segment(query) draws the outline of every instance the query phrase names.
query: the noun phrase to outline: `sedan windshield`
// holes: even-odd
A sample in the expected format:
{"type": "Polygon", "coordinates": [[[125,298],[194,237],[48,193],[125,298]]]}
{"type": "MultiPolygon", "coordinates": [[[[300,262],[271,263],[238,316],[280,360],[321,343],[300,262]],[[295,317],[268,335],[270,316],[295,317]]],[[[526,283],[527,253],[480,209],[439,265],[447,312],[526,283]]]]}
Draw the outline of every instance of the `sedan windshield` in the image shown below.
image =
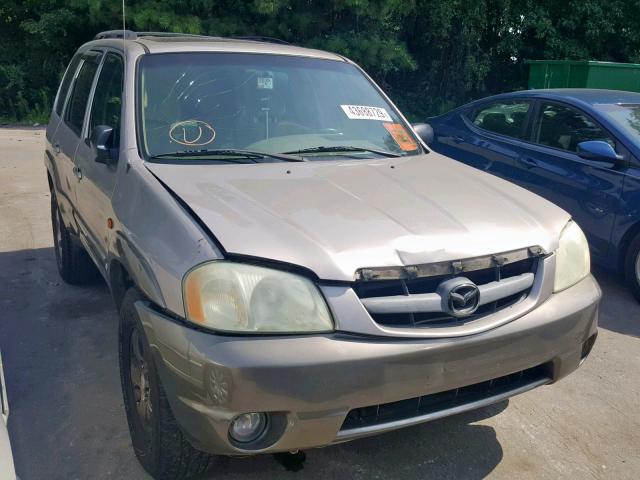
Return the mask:
{"type": "Polygon", "coordinates": [[[607,116],[637,141],[640,141],[640,104],[603,104],[595,105],[595,108],[599,110],[607,116]]]}
{"type": "Polygon", "coordinates": [[[309,160],[340,157],[359,158],[381,158],[422,153],[421,148],[411,129],[371,83],[357,68],[347,62],[280,55],[211,53],[148,54],[141,59],[139,71],[139,131],[145,156],[150,160],[175,156],[174,161],[198,161],[250,153],[256,161],[287,161],[286,155],[258,155],[295,153],[295,158],[309,160]]]}

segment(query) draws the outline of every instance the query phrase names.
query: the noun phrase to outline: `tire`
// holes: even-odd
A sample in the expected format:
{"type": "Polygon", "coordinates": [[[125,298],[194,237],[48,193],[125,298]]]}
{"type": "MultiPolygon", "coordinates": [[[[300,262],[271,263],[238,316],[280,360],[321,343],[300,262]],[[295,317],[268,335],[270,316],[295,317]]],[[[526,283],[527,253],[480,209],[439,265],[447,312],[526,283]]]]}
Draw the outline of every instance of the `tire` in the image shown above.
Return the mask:
{"type": "Polygon", "coordinates": [[[624,267],[625,278],[628,286],[637,300],[640,301],[640,235],[637,235],[631,242],[627,251],[624,267]]]}
{"type": "Polygon", "coordinates": [[[73,285],[77,285],[94,282],[98,277],[98,271],[91,259],[86,252],[78,243],[73,241],[71,234],[64,224],[55,195],[52,191],[51,196],[51,215],[54,246],[57,268],[62,279],[67,283],[73,285]]]}
{"type": "Polygon", "coordinates": [[[134,306],[135,302],[143,298],[135,288],[129,288],[123,299],[120,312],[119,349],[120,373],[125,409],[134,451],[143,468],[156,480],[175,479],[183,479],[204,473],[209,467],[212,457],[208,454],[195,449],[185,438],[173,415],[168,401],[157,372],[149,344],[134,306]]]}

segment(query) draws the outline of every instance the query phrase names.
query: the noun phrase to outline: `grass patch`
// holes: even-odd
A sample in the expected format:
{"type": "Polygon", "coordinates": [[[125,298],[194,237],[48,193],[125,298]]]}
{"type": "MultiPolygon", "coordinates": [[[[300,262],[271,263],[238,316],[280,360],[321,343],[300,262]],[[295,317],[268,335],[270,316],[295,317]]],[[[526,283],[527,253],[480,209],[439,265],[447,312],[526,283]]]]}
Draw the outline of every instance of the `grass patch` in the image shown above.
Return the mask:
{"type": "Polygon", "coordinates": [[[17,118],[0,114],[0,125],[4,126],[8,125],[17,126],[32,126],[36,124],[42,125],[46,125],[49,120],[49,112],[37,111],[28,112],[24,117],[19,120],[17,118]]]}

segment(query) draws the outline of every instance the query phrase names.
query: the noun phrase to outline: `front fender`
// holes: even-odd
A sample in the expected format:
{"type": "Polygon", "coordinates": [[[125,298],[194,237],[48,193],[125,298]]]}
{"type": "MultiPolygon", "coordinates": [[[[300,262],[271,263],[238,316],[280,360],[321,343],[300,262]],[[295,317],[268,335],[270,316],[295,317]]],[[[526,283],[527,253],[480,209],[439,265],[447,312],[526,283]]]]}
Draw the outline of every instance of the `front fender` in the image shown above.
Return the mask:
{"type": "Polygon", "coordinates": [[[129,161],[123,156],[118,167],[118,179],[112,198],[114,217],[114,234],[110,237],[109,258],[121,262],[134,283],[154,304],[183,317],[182,279],[185,273],[198,264],[221,258],[222,254],[209,236],[171,194],[146,168],[140,159],[129,161]]]}
{"type": "Polygon", "coordinates": [[[107,261],[107,276],[111,288],[114,289],[114,284],[121,280],[116,276],[120,273],[114,271],[118,263],[124,268],[129,275],[132,281],[149,300],[159,307],[166,308],[166,302],[160,286],[156,279],[152,268],[143,253],[125,237],[118,231],[115,240],[115,252],[109,254],[107,261]]]}

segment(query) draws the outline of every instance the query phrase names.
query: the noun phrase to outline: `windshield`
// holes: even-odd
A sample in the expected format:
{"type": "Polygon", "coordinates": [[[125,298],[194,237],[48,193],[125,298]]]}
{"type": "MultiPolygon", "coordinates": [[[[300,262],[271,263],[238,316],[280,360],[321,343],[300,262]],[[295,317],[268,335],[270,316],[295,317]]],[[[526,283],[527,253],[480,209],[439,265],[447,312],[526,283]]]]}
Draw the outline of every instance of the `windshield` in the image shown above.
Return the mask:
{"type": "Polygon", "coordinates": [[[633,137],[640,140],[640,104],[602,104],[594,106],[606,115],[620,127],[633,137]]]}
{"type": "Polygon", "coordinates": [[[211,53],[150,54],[142,57],[139,68],[139,121],[140,137],[145,156],[165,158],[175,153],[177,159],[189,158],[186,152],[199,152],[190,160],[204,158],[203,150],[219,156],[238,149],[244,152],[293,153],[308,160],[336,157],[364,158],[416,154],[421,153],[419,145],[411,130],[392,107],[357,68],[347,62],[278,55],[211,53]]]}

